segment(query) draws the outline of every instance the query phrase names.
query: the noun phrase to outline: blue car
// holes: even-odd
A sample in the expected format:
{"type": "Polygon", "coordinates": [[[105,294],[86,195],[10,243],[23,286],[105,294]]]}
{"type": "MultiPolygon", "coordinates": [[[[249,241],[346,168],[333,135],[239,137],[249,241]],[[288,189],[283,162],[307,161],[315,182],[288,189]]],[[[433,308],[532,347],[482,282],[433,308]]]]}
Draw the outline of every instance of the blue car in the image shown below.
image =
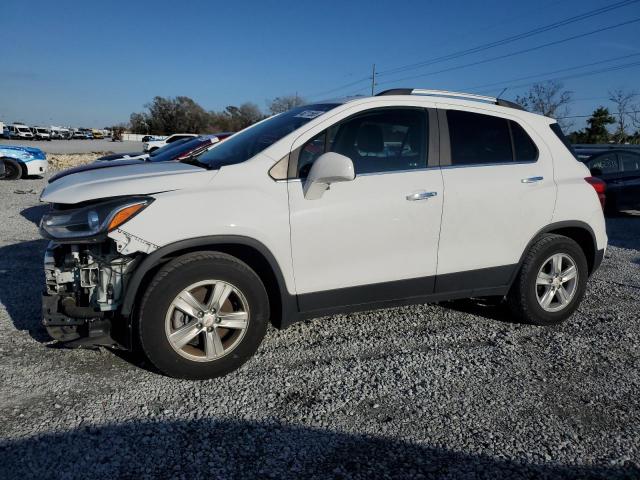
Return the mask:
{"type": "Polygon", "coordinates": [[[18,146],[0,145],[0,160],[2,163],[5,171],[2,179],[11,180],[34,175],[41,175],[46,172],[48,165],[45,152],[37,148],[18,146]]]}

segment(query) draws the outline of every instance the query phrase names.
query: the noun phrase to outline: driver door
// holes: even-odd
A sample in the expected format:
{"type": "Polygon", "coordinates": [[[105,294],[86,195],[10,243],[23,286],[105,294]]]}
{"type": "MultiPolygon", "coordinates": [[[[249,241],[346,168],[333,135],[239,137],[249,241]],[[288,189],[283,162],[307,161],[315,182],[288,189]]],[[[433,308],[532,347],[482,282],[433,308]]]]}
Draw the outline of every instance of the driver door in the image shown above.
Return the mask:
{"type": "Polygon", "coordinates": [[[377,303],[427,295],[433,292],[442,206],[442,179],[440,169],[431,165],[437,161],[437,147],[429,133],[429,112],[423,108],[379,108],[360,113],[336,124],[307,140],[290,155],[296,162],[295,179],[288,181],[292,253],[295,280],[300,311],[318,311],[334,307],[377,303]],[[305,199],[303,192],[304,181],[315,159],[328,150],[345,155],[353,161],[356,175],[353,181],[335,183],[317,200],[305,199]]]}

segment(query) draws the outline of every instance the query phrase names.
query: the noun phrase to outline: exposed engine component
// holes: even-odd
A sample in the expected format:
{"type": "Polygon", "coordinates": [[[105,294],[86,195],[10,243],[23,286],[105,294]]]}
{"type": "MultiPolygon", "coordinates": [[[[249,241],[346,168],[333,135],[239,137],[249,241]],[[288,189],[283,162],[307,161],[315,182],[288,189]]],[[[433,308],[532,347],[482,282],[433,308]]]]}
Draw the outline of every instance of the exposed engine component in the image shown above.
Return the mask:
{"type": "Polygon", "coordinates": [[[98,244],[71,245],[51,243],[45,254],[44,265],[47,294],[59,296],[64,310],[70,317],[83,318],[99,316],[99,312],[116,311],[124,294],[126,279],[136,261],[133,257],[120,255],[117,251],[113,242],[109,241],[98,244]]]}

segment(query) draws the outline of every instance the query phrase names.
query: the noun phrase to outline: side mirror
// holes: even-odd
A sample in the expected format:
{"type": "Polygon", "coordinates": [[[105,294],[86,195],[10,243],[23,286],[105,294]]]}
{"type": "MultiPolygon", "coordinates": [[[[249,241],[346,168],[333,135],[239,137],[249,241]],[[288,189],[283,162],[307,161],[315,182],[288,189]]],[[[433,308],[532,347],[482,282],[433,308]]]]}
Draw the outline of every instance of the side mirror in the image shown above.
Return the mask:
{"type": "Polygon", "coordinates": [[[319,199],[332,183],[351,181],[355,178],[355,172],[353,163],[351,159],[343,155],[333,152],[328,152],[317,158],[312,167],[303,186],[304,197],[309,200],[319,199]]]}

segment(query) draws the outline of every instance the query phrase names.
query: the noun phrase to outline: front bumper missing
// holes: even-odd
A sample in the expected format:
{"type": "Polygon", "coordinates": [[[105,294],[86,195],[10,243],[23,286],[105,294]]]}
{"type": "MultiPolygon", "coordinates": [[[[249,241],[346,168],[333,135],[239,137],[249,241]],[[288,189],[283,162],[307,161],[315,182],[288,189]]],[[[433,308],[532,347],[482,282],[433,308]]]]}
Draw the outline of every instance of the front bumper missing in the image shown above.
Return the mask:
{"type": "Polygon", "coordinates": [[[43,294],[42,298],[43,318],[42,322],[50,336],[66,347],[77,347],[106,346],[129,350],[131,345],[129,324],[123,317],[114,322],[114,318],[107,318],[98,311],[95,317],[83,318],[76,318],[68,316],[65,312],[58,295],[43,294]]]}

